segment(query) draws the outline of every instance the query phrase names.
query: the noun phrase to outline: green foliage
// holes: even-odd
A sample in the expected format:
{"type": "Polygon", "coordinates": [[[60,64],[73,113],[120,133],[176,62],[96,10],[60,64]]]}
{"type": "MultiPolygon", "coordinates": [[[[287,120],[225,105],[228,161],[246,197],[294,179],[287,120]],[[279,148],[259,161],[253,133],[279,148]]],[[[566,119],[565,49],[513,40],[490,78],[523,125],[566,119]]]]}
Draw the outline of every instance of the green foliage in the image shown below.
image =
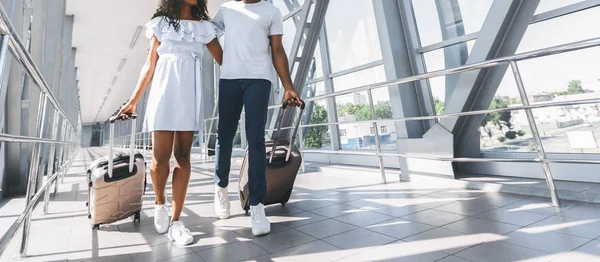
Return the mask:
{"type": "MultiPolygon", "coordinates": [[[[357,121],[371,120],[371,111],[368,104],[360,104],[346,103],[344,104],[338,105],[337,111],[339,116],[349,116],[354,115],[357,121]]],[[[384,102],[380,102],[374,105],[375,113],[377,119],[388,119],[393,117],[393,114],[391,104],[388,100],[384,102]]]]}
{"type": "Polygon", "coordinates": [[[502,137],[498,137],[498,141],[502,143],[503,143],[508,139],[506,137],[500,136],[502,137]]]}
{"type": "Polygon", "coordinates": [[[521,130],[520,129],[517,133],[517,135],[523,137],[525,135],[525,131],[521,130]]]}
{"type": "MultiPolygon", "coordinates": [[[[512,117],[512,112],[509,110],[505,111],[490,113],[485,115],[481,125],[484,127],[491,123],[501,129],[503,125],[507,127],[512,130],[512,125],[510,121],[512,117]]],[[[507,101],[501,98],[497,97],[491,103],[489,108],[493,109],[508,108],[507,101]]]]}
{"type": "Polygon", "coordinates": [[[585,91],[582,86],[580,80],[571,80],[568,84],[567,94],[578,94],[585,93],[585,91]]]}
{"type": "Polygon", "coordinates": [[[436,115],[440,115],[444,114],[445,110],[445,106],[444,102],[437,98],[434,98],[434,102],[436,115]]]}
{"type": "Polygon", "coordinates": [[[505,137],[508,139],[513,140],[517,138],[518,133],[514,131],[511,130],[511,131],[506,132],[505,137]]]}
{"type": "MultiPolygon", "coordinates": [[[[327,134],[328,128],[327,126],[317,126],[313,127],[309,127],[307,132],[303,140],[304,147],[309,148],[322,148],[325,141],[329,140],[328,133],[327,134]]],[[[318,124],[327,123],[328,119],[327,111],[325,107],[316,103],[315,102],[310,122],[311,120],[311,124],[318,124]]]]}

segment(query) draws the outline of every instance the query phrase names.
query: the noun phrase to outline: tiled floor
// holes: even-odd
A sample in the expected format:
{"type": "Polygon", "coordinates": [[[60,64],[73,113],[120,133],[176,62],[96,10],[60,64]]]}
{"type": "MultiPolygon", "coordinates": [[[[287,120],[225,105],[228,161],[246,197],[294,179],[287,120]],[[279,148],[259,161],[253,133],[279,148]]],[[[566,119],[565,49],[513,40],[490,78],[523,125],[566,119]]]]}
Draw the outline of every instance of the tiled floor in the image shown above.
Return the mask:
{"type": "MultiPolygon", "coordinates": [[[[213,182],[211,172],[213,164],[194,157],[193,175],[183,219],[195,236],[194,244],[185,248],[179,248],[170,243],[165,236],[155,234],[152,224],[153,193],[145,195],[145,207],[140,226],[130,221],[123,221],[96,231],[91,230],[86,211],[87,191],[84,172],[87,165],[103,151],[95,149],[84,151],[61,186],[59,195],[52,200],[48,215],[41,215],[41,207],[36,208],[29,246],[29,258],[20,261],[285,261],[437,261],[445,262],[478,261],[600,261],[600,206],[572,202],[560,209],[549,206],[547,199],[534,198],[413,183],[392,182],[385,185],[379,184],[379,175],[362,170],[338,172],[313,172],[299,175],[291,202],[285,206],[269,206],[267,212],[273,224],[273,232],[266,237],[252,238],[248,218],[244,215],[233,189],[231,196],[233,217],[227,220],[218,220],[213,216],[212,201],[213,182]]],[[[0,202],[0,230],[4,230],[20,211],[22,200],[0,202]]],[[[17,240],[0,258],[1,261],[12,261],[17,250],[17,240]]],[[[232,188],[236,187],[236,176],[232,176],[232,188]]],[[[397,176],[390,176],[389,181],[397,181],[397,176]]]]}

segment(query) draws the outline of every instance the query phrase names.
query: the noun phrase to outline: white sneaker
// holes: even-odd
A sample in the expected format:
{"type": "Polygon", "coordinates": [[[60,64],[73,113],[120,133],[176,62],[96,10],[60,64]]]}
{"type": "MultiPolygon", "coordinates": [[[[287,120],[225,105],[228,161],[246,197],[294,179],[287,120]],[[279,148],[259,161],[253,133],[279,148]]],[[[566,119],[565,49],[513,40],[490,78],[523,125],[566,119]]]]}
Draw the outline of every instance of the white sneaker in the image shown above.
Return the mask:
{"type": "Polygon", "coordinates": [[[251,217],[252,225],[252,232],[254,236],[260,236],[264,235],[269,234],[271,230],[271,226],[269,221],[266,216],[263,203],[255,206],[250,206],[251,217]]]}
{"type": "Polygon", "coordinates": [[[228,189],[226,188],[221,188],[217,185],[215,188],[214,206],[216,215],[220,219],[225,219],[229,218],[230,214],[230,204],[228,194],[228,189]]]}
{"type": "Polygon", "coordinates": [[[165,205],[155,205],[154,216],[154,225],[156,230],[159,234],[163,234],[167,232],[169,228],[169,212],[166,207],[165,205]]]}
{"type": "Polygon", "coordinates": [[[193,237],[190,232],[185,226],[183,222],[179,221],[176,221],[170,224],[168,235],[168,239],[174,242],[175,242],[176,245],[180,246],[184,246],[192,244],[193,240],[193,237]]]}

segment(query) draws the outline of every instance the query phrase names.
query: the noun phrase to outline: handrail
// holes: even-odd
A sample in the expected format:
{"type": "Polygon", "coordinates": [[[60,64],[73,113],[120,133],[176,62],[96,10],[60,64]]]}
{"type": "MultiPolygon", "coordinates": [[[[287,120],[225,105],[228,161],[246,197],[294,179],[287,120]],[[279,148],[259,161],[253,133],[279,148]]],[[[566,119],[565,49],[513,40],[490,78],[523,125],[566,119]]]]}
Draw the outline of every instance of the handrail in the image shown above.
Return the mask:
{"type": "MultiPolygon", "coordinates": [[[[423,80],[453,74],[469,71],[487,68],[509,63],[512,61],[520,61],[564,53],[600,46],[600,37],[571,43],[540,49],[519,54],[465,65],[452,68],[434,71],[394,80],[387,81],[366,85],[317,96],[310,97],[303,100],[309,102],[338,96],[347,95],[374,89],[423,80]]],[[[205,121],[217,120],[220,117],[213,117],[211,118],[206,118],[205,121]]],[[[268,109],[274,109],[280,107],[280,105],[271,105],[268,109]]]]}
{"type": "Polygon", "coordinates": [[[29,201],[25,209],[19,216],[7,231],[0,239],[0,254],[2,254],[18,230],[24,222],[26,217],[30,214],[41,196],[48,188],[58,177],[63,169],[67,168],[75,158],[77,156],[77,152],[76,152],[43,184],[40,190],[33,195],[31,201],[29,201]]]}
{"type": "Polygon", "coordinates": [[[0,134],[0,142],[4,142],[25,143],[35,143],[50,144],[54,144],[73,145],[78,143],[47,139],[39,138],[24,136],[20,136],[1,133],[0,134]]]}
{"type": "Polygon", "coordinates": [[[71,121],[50,90],[48,85],[42,76],[41,72],[33,60],[33,59],[27,50],[11,22],[9,17],[6,13],[3,6],[0,3],[0,35],[10,35],[9,47],[16,59],[25,69],[41,92],[46,94],[48,100],[59,113],[69,124],[72,128],[77,136],[80,137],[79,130],[71,121]]]}

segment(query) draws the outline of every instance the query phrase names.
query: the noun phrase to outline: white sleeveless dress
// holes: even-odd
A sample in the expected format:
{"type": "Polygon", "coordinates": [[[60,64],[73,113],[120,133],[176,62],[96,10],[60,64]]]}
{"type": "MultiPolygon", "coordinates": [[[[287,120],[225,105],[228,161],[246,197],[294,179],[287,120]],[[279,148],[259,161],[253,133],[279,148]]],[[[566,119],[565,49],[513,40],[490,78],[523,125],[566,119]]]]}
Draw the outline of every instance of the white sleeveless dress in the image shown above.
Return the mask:
{"type": "Polygon", "coordinates": [[[204,119],[201,82],[202,58],[205,45],[222,34],[210,21],[199,21],[181,20],[178,32],[170,25],[164,17],[157,17],[146,24],[146,37],[150,38],[155,35],[160,44],[157,51],[159,55],[148,99],[144,121],[144,130],[149,132],[156,131],[202,131],[204,119]]]}

